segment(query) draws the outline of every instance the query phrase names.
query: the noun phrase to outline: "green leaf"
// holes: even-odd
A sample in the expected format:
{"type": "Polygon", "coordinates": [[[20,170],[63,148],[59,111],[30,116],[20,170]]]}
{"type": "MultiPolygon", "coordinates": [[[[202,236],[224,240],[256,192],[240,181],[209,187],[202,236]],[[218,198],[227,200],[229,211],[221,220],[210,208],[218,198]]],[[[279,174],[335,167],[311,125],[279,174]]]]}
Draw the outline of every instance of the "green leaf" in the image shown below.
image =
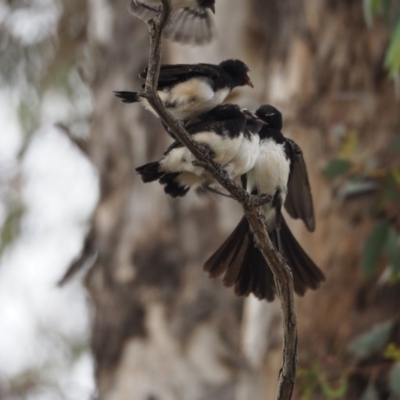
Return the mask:
{"type": "Polygon", "coordinates": [[[336,158],[332,160],[331,160],[322,171],[326,178],[333,179],[342,175],[347,172],[350,168],[351,166],[351,162],[347,160],[340,158],[336,158]]]}
{"type": "Polygon", "coordinates": [[[395,229],[391,226],[388,233],[385,245],[385,252],[390,263],[392,269],[392,273],[395,275],[400,272],[400,254],[399,237],[395,229]]]}
{"type": "Polygon", "coordinates": [[[374,384],[373,383],[369,383],[365,391],[362,395],[361,400],[378,400],[380,399],[379,394],[376,389],[374,384]]]}
{"type": "Polygon", "coordinates": [[[340,384],[341,385],[337,388],[333,388],[325,382],[321,381],[321,387],[323,392],[327,398],[332,399],[339,399],[343,397],[347,392],[348,388],[348,383],[346,378],[342,378],[340,384]]]}
{"type": "Polygon", "coordinates": [[[371,28],[373,24],[373,17],[379,13],[381,9],[380,5],[380,0],[363,0],[363,8],[364,16],[366,23],[369,28],[371,28]]]}
{"type": "Polygon", "coordinates": [[[353,340],[349,346],[350,351],[354,353],[358,358],[363,358],[367,357],[376,351],[382,348],[387,342],[390,334],[393,327],[393,321],[388,321],[388,322],[374,326],[370,331],[359,336],[354,340],[353,340]]]}
{"type": "Polygon", "coordinates": [[[389,69],[390,76],[394,79],[397,74],[399,73],[400,69],[400,17],[397,22],[388,47],[386,54],[384,63],[385,67],[389,69]]]}
{"type": "Polygon", "coordinates": [[[399,347],[394,343],[390,343],[386,346],[383,356],[387,359],[396,361],[400,361],[400,347],[399,347]]]}
{"type": "Polygon", "coordinates": [[[396,362],[393,366],[390,372],[389,381],[389,386],[392,393],[399,396],[400,394],[400,362],[396,362]]]}
{"type": "Polygon", "coordinates": [[[388,146],[388,150],[400,154],[400,136],[396,136],[390,140],[388,146]]]}
{"type": "Polygon", "coordinates": [[[370,276],[374,272],[379,258],[381,254],[387,239],[389,232],[390,225],[388,221],[384,221],[378,224],[370,235],[364,247],[364,251],[361,262],[362,267],[366,276],[370,276]]]}
{"type": "Polygon", "coordinates": [[[0,228],[0,258],[6,248],[6,247],[10,245],[15,239],[18,235],[21,221],[25,210],[23,205],[17,201],[9,205],[8,214],[3,224],[0,228]]]}

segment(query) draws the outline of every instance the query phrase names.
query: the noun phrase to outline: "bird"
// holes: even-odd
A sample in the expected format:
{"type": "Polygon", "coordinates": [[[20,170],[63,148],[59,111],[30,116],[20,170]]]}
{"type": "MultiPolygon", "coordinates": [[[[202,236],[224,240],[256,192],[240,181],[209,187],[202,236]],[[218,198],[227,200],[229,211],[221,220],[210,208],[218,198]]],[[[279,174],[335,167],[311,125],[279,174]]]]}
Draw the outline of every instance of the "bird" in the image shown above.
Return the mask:
{"type": "MultiPolygon", "coordinates": [[[[259,147],[259,137],[257,133],[258,126],[263,125],[262,120],[257,124],[258,119],[241,110],[236,104],[225,104],[218,106],[209,112],[189,120],[184,127],[196,142],[204,144],[208,147],[214,161],[226,170],[226,177],[230,174],[237,176],[247,172],[254,164],[257,158],[257,151],[259,147]],[[254,134],[249,128],[254,130],[254,134]]],[[[180,197],[185,195],[191,187],[210,184],[215,181],[213,176],[202,167],[193,165],[195,158],[187,148],[182,145],[179,141],[175,141],[167,150],[160,161],[152,162],[136,168],[144,183],[158,180],[164,187],[164,191],[172,197],[180,197]]]]}
{"type": "MultiPolygon", "coordinates": [[[[172,9],[170,15],[169,21],[163,32],[164,37],[173,41],[183,44],[203,45],[212,41],[216,35],[216,30],[212,15],[215,14],[215,0],[171,0],[172,9]]],[[[135,16],[145,21],[154,20],[160,10],[161,4],[161,0],[131,0],[128,9],[135,16]]]]}
{"type": "MultiPolygon", "coordinates": [[[[259,211],[271,240],[276,248],[286,259],[293,276],[294,289],[297,294],[304,295],[307,289],[317,289],[321,283],[325,279],[324,275],[302,248],[291,232],[281,212],[284,205],[289,214],[295,218],[301,218],[310,231],[315,230],[315,223],[310,186],[308,181],[307,172],[300,148],[291,140],[285,138],[281,132],[282,122],[281,113],[274,107],[270,105],[263,105],[258,108],[255,115],[266,123],[260,133],[260,148],[258,157],[253,168],[243,177],[242,182],[249,193],[253,195],[269,195],[273,199],[268,203],[259,207],[259,211]]],[[[228,287],[234,286],[235,293],[239,296],[246,296],[252,293],[258,298],[273,301],[276,293],[276,289],[272,272],[262,254],[255,244],[252,231],[247,219],[243,217],[232,233],[205,263],[203,269],[208,273],[210,278],[216,278],[223,275],[223,284],[228,287]]]]}
{"type": "MultiPolygon", "coordinates": [[[[208,112],[223,102],[232,90],[236,87],[247,85],[251,87],[254,87],[248,74],[250,69],[243,61],[234,59],[224,60],[219,65],[209,64],[187,64],[165,65],[161,65],[157,89],[158,94],[168,110],[176,119],[184,121],[208,112]]],[[[121,91],[115,91],[115,95],[125,103],[132,103],[139,102],[148,110],[157,115],[146,99],[140,97],[137,92],[121,91]]],[[[147,67],[139,76],[144,80],[147,76],[147,67]]]]}

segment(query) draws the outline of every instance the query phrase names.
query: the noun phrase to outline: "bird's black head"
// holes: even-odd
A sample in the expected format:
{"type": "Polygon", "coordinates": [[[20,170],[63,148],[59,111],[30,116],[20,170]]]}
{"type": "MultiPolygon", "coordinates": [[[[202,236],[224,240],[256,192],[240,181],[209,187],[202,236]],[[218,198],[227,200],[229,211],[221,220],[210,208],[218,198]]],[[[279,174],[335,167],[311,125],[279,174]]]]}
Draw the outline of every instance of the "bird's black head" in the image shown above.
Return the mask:
{"type": "Polygon", "coordinates": [[[227,104],[222,104],[214,108],[214,109],[203,115],[208,115],[212,118],[217,120],[221,120],[236,119],[244,120],[245,117],[240,108],[238,105],[229,103],[225,103],[227,104]]]}
{"type": "Polygon", "coordinates": [[[198,6],[204,8],[206,8],[210,9],[215,15],[215,0],[197,0],[198,6]]]}
{"type": "Polygon", "coordinates": [[[231,59],[232,60],[227,60],[220,63],[219,66],[231,77],[233,82],[235,86],[241,86],[248,85],[254,87],[252,83],[248,74],[250,70],[248,66],[243,62],[239,60],[235,60],[231,59]]]}
{"type": "Polygon", "coordinates": [[[262,105],[256,110],[255,115],[260,119],[266,123],[267,123],[270,128],[281,131],[282,127],[282,116],[281,112],[271,105],[262,105]]]}

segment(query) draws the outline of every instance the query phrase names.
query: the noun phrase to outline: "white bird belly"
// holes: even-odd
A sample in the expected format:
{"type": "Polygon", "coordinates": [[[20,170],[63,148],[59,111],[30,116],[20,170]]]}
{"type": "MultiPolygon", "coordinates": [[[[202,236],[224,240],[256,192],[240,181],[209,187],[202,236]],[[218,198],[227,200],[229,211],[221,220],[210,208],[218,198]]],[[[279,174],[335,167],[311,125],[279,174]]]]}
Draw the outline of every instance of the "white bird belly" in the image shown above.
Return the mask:
{"type": "Polygon", "coordinates": [[[239,150],[233,158],[224,168],[228,173],[232,179],[234,179],[241,175],[245,174],[253,168],[258,158],[259,154],[260,147],[259,145],[260,139],[259,135],[251,135],[250,139],[243,137],[239,150]]]}
{"type": "MultiPolygon", "coordinates": [[[[266,194],[272,196],[279,190],[284,203],[287,193],[287,186],[290,170],[290,162],[286,156],[283,144],[278,144],[269,138],[261,142],[259,156],[252,170],[247,175],[247,191],[252,192],[255,188],[258,194],[266,194]]],[[[275,223],[275,210],[272,206],[272,202],[262,206],[261,210],[265,220],[267,227],[275,223]]]]}
{"type": "MultiPolygon", "coordinates": [[[[242,134],[233,139],[226,135],[218,135],[214,132],[200,132],[192,136],[196,142],[208,145],[215,155],[214,161],[222,165],[227,164],[235,156],[239,149],[243,138],[242,134]]],[[[210,174],[204,170],[204,168],[193,165],[195,158],[189,150],[185,147],[180,147],[172,150],[160,161],[160,163],[162,170],[168,173],[183,172],[187,172],[202,178],[204,182],[210,181],[210,174]]]]}
{"type": "MultiPolygon", "coordinates": [[[[211,110],[222,103],[231,91],[227,88],[214,92],[207,78],[202,79],[194,78],[176,85],[172,88],[158,91],[159,96],[173,116],[180,120],[185,120],[189,118],[197,116],[211,110]]],[[[142,105],[148,110],[157,115],[146,99],[141,99],[142,105]]]]}

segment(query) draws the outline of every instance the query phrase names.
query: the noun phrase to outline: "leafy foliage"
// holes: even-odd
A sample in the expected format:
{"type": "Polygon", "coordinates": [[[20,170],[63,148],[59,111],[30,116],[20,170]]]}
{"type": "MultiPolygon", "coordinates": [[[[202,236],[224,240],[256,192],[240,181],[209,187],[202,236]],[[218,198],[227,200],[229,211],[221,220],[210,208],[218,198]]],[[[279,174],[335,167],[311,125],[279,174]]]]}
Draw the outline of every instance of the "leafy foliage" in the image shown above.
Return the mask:
{"type": "Polygon", "coordinates": [[[336,178],[343,175],[347,172],[348,172],[351,167],[351,162],[342,158],[334,158],[329,162],[325,168],[324,167],[323,173],[327,178],[332,179],[336,178]]]}
{"type": "Polygon", "coordinates": [[[384,18],[390,32],[390,40],[386,52],[384,64],[388,71],[391,78],[397,78],[400,72],[400,2],[397,0],[363,0],[365,21],[369,27],[372,27],[374,18],[378,16],[384,18]]]}
{"type": "Polygon", "coordinates": [[[395,363],[391,370],[389,380],[389,386],[392,393],[398,396],[400,396],[400,361],[395,363]]]}
{"type": "Polygon", "coordinates": [[[332,383],[328,381],[329,380],[319,364],[315,363],[310,369],[303,369],[299,370],[299,379],[301,387],[300,391],[301,393],[301,400],[310,400],[315,392],[321,392],[326,399],[340,399],[344,397],[348,390],[348,380],[346,376],[342,376],[338,381],[332,383]]]}
{"type": "MultiPolygon", "coordinates": [[[[344,133],[342,147],[337,157],[329,161],[322,172],[328,179],[334,179],[341,178],[341,185],[337,196],[344,198],[356,195],[373,194],[375,201],[375,213],[381,217],[371,232],[365,244],[361,262],[362,269],[367,277],[372,276],[378,269],[378,262],[383,257],[391,271],[389,281],[400,281],[400,235],[396,223],[399,212],[400,194],[400,167],[396,165],[377,168],[378,162],[364,154],[359,143],[357,131],[348,131],[344,133]]],[[[400,138],[396,136],[388,144],[387,151],[391,153],[400,154],[400,138]]]]}
{"type": "Polygon", "coordinates": [[[364,247],[364,251],[361,263],[363,269],[366,275],[368,276],[372,275],[375,270],[380,256],[383,250],[389,234],[389,230],[390,226],[388,221],[384,221],[377,225],[370,235],[364,247]]]}
{"type": "Polygon", "coordinates": [[[0,257],[7,246],[12,243],[19,233],[20,224],[24,211],[24,206],[17,201],[15,201],[8,204],[7,216],[1,228],[0,233],[0,257]]]}
{"type": "Polygon", "coordinates": [[[365,358],[369,356],[373,353],[380,350],[387,343],[388,339],[393,327],[393,321],[388,321],[386,323],[374,326],[371,330],[361,335],[351,342],[349,346],[350,351],[356,355],[359,359],[365,358]]]}

